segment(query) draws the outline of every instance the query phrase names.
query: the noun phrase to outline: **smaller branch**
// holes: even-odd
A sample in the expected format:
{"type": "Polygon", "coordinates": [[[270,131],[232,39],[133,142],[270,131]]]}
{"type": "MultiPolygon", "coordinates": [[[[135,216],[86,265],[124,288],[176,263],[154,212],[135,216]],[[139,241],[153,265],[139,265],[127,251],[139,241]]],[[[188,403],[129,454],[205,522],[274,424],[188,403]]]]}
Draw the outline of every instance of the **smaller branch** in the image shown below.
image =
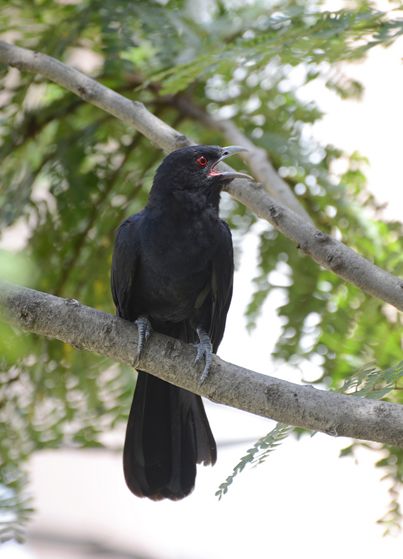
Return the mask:
{"type": "MultiPolygon", "coordinates": [[[[200,370],[194,366],[194,347],[172,338],[154,333],[147,345],[140,360],[140,368],[166,381],[217,402],[285,423],[326,433],[333,436],[345,436],[389,444],[403,448],[403,406],[387,402],[362,399],[317,389],[311,386],[298,385],[254,372],[226,362],[215,356],[209,378],[203,385],[199,384],[200,370]]],[[[6,321],[27,331],[58,339],[75,347],[97,353],[132,366],[137,356],[137,330],[134,325],[117,317],[84,306],[73,300],[64,299],[22,287],[0,282],[0,313],[6,321]]]]}

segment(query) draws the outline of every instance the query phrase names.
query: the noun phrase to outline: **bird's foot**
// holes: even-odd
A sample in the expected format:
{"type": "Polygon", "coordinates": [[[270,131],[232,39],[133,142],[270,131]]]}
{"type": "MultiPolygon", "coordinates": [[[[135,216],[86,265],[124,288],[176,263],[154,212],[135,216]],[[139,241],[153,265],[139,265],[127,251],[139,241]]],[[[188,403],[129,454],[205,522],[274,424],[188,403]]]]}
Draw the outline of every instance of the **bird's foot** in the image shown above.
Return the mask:
{"type": "Polygon", "coordinates": [[[152,327],[150,322],[148,318],[144,316],[140,316],[135,322],[138,329],[138,342],[137,363],[139,360],[146,343],[150,336],[152,332],[152,327]]]}
{"type": "Polygon", "coordinates": [[[210,339],[207,333],[202,329],[198,327],[197,332],[200,341],[197,345],[197,352],[195,360],[195,363],[198,363],[204,357],[205,366],[199,380],[199,384],[203,384],[208,377],[212,362],[212,344],[210,339]]]}

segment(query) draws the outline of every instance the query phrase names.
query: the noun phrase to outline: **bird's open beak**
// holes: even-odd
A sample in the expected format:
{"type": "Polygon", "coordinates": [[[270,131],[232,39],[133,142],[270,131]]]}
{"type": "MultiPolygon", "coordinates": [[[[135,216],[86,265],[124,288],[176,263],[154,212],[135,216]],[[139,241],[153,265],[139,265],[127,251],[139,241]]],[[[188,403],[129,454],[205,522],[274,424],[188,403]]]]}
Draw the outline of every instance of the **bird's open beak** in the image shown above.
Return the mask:
{"type": "Polygon", "coordinates": [[[228,146],[222,148],[222,153],[221,157],[217,160],[211,168],[209,175],[212,176],[219,176],[224,178],[230,180],[237,178],[245,178],[253,181],[252,177],[244,173],[239,173],[235,171],[219,171],[215,168],[219,163],[228,157],[240,152],[247,151],[247,148],[240,146],[228,146]]]}

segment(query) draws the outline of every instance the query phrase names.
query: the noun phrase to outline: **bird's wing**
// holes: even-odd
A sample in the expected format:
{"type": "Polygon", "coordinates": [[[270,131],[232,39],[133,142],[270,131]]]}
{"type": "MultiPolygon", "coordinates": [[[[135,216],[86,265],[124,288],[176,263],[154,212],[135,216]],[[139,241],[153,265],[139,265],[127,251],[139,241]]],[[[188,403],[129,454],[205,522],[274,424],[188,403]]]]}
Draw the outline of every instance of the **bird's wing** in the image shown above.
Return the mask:
{"type": "Polygon", "coordinates": [[[233,277],[234,269],[232,239],[230,230],[227,224],[221,220],[222,231],[217,240],[216,248],[212,263],[212,309],[210,329],[209,333],[213,346],[213,351],[216,352],[224,333],[226,319],[232,296],[233,286],[233,277]]]}
{"type": "Polygon", "coordinates": [[[111,290],[117,313],[119,316],[128,320],[134,320],[138,316],[131,316],[136,313],[133,308],[131,299],[133,292],[133,286],[136,276],[136,269],[138,268],[140,252],[140,235],[139,230],[142,217],[142,212],[132,216],[122,223],[117,232],[112,260],[111,281],[111,290]]]}

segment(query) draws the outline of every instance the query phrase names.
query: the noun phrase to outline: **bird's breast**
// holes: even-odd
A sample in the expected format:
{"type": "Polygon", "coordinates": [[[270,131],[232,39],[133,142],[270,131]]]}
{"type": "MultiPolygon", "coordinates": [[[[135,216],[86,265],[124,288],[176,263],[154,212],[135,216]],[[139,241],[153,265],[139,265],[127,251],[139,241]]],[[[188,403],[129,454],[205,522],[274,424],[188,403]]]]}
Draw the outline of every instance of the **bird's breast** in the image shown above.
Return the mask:
{"type": "Polygon", "coordinates": [[[177,219],[166,216],[155,219],[145,224],[142,234],[143,253],[151,266],[159,268],[177,276],[192,274],[205,267],[206,259],[210,260],[213,253],[219,222],[207,212],[196,217],[189,219],[177,219]]]}
{"type": "Polygon", "coordinates": [[[197,304],[197,299],[211,282],[211,261],[214,250],[215,223],[209,215],[190,222],[167,219],[151,220],[145,225],[142,231],[142,254],[140,266],[140,274],[141,290],[148,313],[159,320],[166,320],[177,322],[190,318],[197,304]]]}

